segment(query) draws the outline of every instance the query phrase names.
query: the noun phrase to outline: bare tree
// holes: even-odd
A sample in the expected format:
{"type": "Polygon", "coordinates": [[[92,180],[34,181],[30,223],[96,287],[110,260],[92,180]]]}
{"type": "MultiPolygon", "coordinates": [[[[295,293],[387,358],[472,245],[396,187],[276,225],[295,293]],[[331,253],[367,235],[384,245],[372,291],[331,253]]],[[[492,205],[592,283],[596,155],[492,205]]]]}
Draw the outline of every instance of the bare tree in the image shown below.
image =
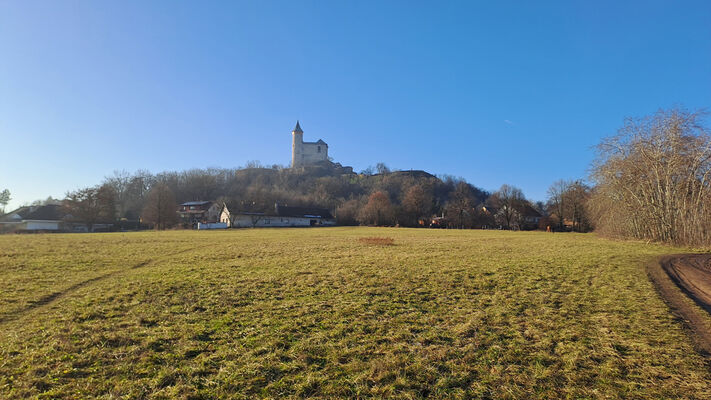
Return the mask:
{"type": "Polygon", "coordinates": [[[112,187],[105,185],[101,185],[103,186],[86,188],[67,193],[64,203],[65,210],[74,220],[85,223],[89,231],[94,231],[94,224],[103,223],[111,223],[115,222],[116,212],[116,194],[112,187]]]}
{"type": "Polygon", "coordinates": [[[548,206],[550,213],[555,219],[557,227],[561,231],[564,227],[564,211],[565,207],[564,200],[565,194],[570,186],[570,181],[562,180],[555,181],[548,189],[548,206]]]}
{"type": "Polygon", "coordinates": [[[552,184],[548,191],[548,200],[547,204],[551,214],[555,218],[557,229],[562,230],[565,226],[566,221],[569,221],[571,230],[579,232],[587,231],[590,227],[586,209],[586,203],[590,196],[591,188],[579,180],[575,181],[559,180],[552,184]]]}
{"type": "Polygon", "coordinates": [[[511,229],[518,228],[519,220],[521,216],[520,209],[525,203],[525,198],[521,189],[504,183],[498,191],[494,192],[489,200],[490,200],[491,205],[497,209],[496,217],[498,222],[507,229],[511,229]]]}
{"type": "Polygon", "coordinates": [[[591,188],[578,180],[570,183],[563,195],[563,215],[571,221],[571,227],[573,231],[580,232],[588,231],[589,227],[588,218],[586,210],[586,204],[590,196],[590,192],[591,188]]]}
{"type": "Polygon", "coordinates": [[[153,225],[155,229],[162,230],[177,224],[177,205],[173,193],[167,185],[159,183],[153,186],[148,194],[146,204],[143,210],[143,220],[148,223],[153,225]]]}
{"type": "Polygon", "coordinates": [[[447,220],[448,226],[452,228],[472,228],[474,221],[474,211],[477,201],[476,196],[469,184],[461,180],[456,183],[453,191],[449,193],[449,199],[444,208],[445,213],[447,220]]]}
{"type": "Polygon", "coordinates": [[[375,169],[376,170],[378,174],[389,174],[391,171],[389,167],[384,163],[382,162],[380,162],[376,164],[375,169]]]}
{"type": "Polygon", "coordinates": [[[651,116],[639,119],[628,119],[615,137],[605,138],[598,147],[598,156],[594,163],[592,177],[597,185],[592,196],[589,209],[594,217],[596,229],[607,234],[688,245],[706,245],[711,243],[711,134],[701,123],[702,113],[675,108],[670,110],[661,110],[651,116]]]}
{"type": "Polygon", "coordinates": [[[356,199],[350,199],[342,204],[336,208],[336,217],[338,225],[357,225],[358,221],[357,219],[360,208],[360,202],[356,199]]]}
{"type": "Polygon", "coordinates": [[[385,225],[392,225],[394,221],[394,209],[387,195],[381,191],[377,191],[370,195],[367,203],[360,211],[358,217],[358,221],[363,224],[380,226],[385,225]]]}
{"type": "Polygon", "coordinates": [[[4,189],[0,194],[0,205],[3,207],[0,207],[0,215],[5,213],[5,208],[11,199],[11,194],[9,190],[8,189],[4,189]]]}
{"type": "Polygon", "coordinates": [[[250,216],[250,222],[251,220],[252,227],[256,227],[261,220],[265,219],[265,215],[261,214],[253,214],[251,215],[250,216]]]}
{"type": "Polygon", "coordinates": [[[116,194],[116,207],[119,218],[125,217],[128,207],[128,191],[131,180],[131,175],[126,171],[121,171],[115,170],[112,176],[105,177],[103,184],[112,187],[116,194]]]}
{"type": "Polygon", "coordinates": [[[127,182],[123,182],[123,177],[121,172],[113,177],[106,178],[105,182],[112,186],[119,189],[118,196],[118,201],[119,217],[131,220],[137,220],[144,207],[147,195],[152,185],[155,181],[155,177],[150,172],[143,170],[139,170],[129,177],[127,182]],[[117,178],[118,182],[110,181],[117,178]]]}
{"type": "Polygon", "coordinates": [[[420,218],[425,217],[430,217],[432,212],[433,204],[433,195],[421,185],[412,185],[405,193],[402,203],[406,224],[412,226],[416,226],[420,218]]]}
{"type": "Polygon", "coordinates": [[[251,169],[264,168],[264,167],[259,160],[251,160],[246,163],[244,168],[247,169],[251,169]]]}
{"type": "Polygon", "coordinates": [[[374,167],[372,166],[368,166],[368,167],[361,171],[360,173],[364,175],[373,175],[374,173],[374,167]]]}

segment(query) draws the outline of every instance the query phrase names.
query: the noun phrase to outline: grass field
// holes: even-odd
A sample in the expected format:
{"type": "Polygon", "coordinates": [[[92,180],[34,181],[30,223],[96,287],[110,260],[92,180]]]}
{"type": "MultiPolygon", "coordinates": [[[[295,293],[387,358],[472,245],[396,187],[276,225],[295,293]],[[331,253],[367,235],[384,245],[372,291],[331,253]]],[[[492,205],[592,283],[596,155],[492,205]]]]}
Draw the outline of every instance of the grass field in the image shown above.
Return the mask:
{"type": "Polygon", "coordinates": [[[655,255],[679,251],[666,247],[600,239],[593,235],[368,228],[326,228],[318,229],[262,229],[203,232],[190,231],[98,234],[0,236],[0,398],[226,398],[337,397],[360,398],[711,398],[711,371],[646,277],[642,263],[655,255]]]}

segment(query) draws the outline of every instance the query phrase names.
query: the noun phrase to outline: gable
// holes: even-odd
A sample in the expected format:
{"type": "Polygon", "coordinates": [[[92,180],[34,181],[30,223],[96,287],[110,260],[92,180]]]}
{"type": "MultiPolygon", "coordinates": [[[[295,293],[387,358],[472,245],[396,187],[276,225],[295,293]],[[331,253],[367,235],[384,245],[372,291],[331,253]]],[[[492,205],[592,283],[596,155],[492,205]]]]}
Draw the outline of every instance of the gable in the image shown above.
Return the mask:
{"type": "Polygon", "coordinates": [[[22,216],[20,214],[14,213],[12,214],[10,214],[3,217],[3,220],[10,221],[20,221],[22,220],[22,216]]]}
{"type": "Polygon", "coordinates": [[[29,206],[23,206],[8,213],[0,217],[0,221],[9,222],[16,222],[22,220],[24,216],[30,213],[31,209],[29,206]]]}

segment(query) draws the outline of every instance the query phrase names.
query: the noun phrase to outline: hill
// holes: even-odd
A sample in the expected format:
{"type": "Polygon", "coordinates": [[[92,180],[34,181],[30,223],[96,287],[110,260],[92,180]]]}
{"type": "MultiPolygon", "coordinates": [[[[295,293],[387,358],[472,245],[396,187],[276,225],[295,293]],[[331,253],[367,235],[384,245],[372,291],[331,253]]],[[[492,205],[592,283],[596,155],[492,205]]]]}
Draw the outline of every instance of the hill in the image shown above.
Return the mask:
{"type": "Polygon", "coordinates": [[[269,167],[249,167],[238,169],[200,169],[177,172],[163,172],[155,175],[145,171],[140,171],[134,174],[118,173],[106,178],[102,185],[115,191],[117,212],[119,218],[136,219],[141,214],[146,202],[148,192],[157,184],[164,184],[172,191],[178,203],[189,201],[216,200],[226,203],[231,210],[263,212],[273,209],[276,202],[284,205],[327,208],[337,216],[342,224],[352,224],[360,222],[359,215],[373,194],[379,192],[387,197],[392,218],[385,224],[415,226],[421,218],[429,218],[434,214],[440,214],[449,206],[457,205],[472,211],[476,205],[485,203],[490,194],[460,179],[449,177],[439,178],[424,171],[391,171],[384,169],[377,173],[366,172],[354,173],[352,168],[326,161],[316,164],[297,168],[269,167]]]}

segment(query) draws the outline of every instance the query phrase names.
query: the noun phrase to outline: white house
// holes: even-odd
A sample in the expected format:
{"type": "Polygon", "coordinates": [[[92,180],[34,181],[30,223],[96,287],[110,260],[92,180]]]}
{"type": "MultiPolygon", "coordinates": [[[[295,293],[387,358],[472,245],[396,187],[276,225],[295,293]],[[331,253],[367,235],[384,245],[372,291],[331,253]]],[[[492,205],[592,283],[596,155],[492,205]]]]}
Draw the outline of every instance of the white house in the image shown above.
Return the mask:
{"type": "Polygon", "coordinates": [[[332,226],[336,225],[335,217],[326,209],[302,207],[293,207],[283,206],[276,204],[275,209],[273,213],[252,212],[240,212],[230,213],[225,207],[221,216],[221,222],[225,222],[229,223],[231,218],[231,226],[236,228],[251,227],[298,227],[321,226],[332,226]]]}
{"type": "Polygon", "coordinates": [[[181,204],[177,212],[179,217],[185,226],[191,226],[196,228],[198,223],[211,223],[218,222],[220,217],[220,213],[223,207],[224,206],[220,203],[209,201],[189,201],[181,204]]]}
{"type": "MultiPolygon", "coordinates": [[[[0,232],[6,232],[10,231],[19,232],[88,232],[88,228],[84,223],[73,221],[73,217],[62,210],[62,206],[58,204],[48,204],[39,206],[27,206],[21,207],[1,217],[0,218],[0,232]]],[[[105,230],[109,230],[112,224],[94,224],[94,229],[105,230]]]]}

